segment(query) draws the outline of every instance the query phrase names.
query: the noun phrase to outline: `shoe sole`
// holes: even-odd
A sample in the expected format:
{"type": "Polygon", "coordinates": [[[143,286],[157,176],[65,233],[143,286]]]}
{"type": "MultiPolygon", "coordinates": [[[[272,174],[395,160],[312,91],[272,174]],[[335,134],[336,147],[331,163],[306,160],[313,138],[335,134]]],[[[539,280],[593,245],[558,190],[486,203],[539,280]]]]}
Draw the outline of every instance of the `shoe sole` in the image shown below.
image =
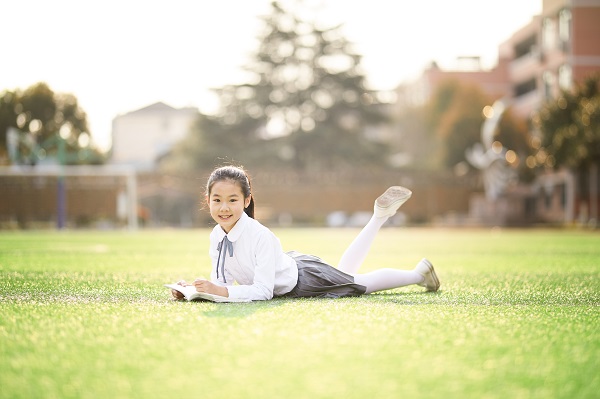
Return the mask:
{"type": "Polygon", "coordinates": [[[434,292],[438,290],[440,286],[440,283],[436,273],[433,266],[427,259],[423,259],[423,261],[427,266],[430,272],[430,274],[435,285],[435,288],[426,287],[427,291],[434,292]]]}
{"type": "Polygon", "coordinates": [[[388,209],[399,203],[403,203],[409,199],[412,195],[411,190],[401,186],[392,186],[387,189],[383,194],[376,199],[376,205],[383,210],[388,209]]]}

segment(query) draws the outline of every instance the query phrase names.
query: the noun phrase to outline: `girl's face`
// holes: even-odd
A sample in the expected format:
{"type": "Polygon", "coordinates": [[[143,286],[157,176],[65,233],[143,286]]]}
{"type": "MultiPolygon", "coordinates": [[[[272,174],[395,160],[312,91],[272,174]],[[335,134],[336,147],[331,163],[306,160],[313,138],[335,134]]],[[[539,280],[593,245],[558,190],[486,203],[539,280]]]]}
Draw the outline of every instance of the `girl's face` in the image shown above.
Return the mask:
{"type": "Polygon", "coordinates": [[[243,193],[240,186],[231,180],[217,181],[212,187],[211,191],[207,199],[209,206],[211,216],[227,234],[233,228],[242,215],[245,209],[250,203],[251,197],[244,198],[243,193]]]}

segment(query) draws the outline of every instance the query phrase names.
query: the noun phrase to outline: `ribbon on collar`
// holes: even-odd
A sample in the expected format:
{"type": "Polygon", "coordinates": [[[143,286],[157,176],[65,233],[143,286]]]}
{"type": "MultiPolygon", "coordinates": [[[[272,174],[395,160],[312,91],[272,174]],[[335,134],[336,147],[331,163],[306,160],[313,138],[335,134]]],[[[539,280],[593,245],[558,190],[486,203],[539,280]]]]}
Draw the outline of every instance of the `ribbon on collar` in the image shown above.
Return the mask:
{"type": "Polygon", "coordinates": [[[227,283],[225,275],[224,267],[225,263],[225,256],[229,251],[229,256],[233,258],[233,245],[226,235],[222,241],[218,244],[217,249],[219,252],[216,269],[217,277],[217,281],[219,278],[219,266],[221,269],[221,274],[225,283],[227,283]]]}

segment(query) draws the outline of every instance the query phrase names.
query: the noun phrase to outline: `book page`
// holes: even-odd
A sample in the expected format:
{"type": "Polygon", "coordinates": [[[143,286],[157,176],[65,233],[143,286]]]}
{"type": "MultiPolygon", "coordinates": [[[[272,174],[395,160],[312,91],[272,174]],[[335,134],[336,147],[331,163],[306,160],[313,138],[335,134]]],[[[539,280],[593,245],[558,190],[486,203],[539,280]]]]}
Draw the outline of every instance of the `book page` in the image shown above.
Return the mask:
{"type": "Polygon", "coordinates": [[[168,288],[174,289],[184,294],[186,300],[203,299],[215,302],[251,302],[251,299],[237,299],[220,296],[218,295],[201,292],[197,292],[195,286],[190,285],[184,287],[177,284],[165,284],[164,286],[168,288]]]}

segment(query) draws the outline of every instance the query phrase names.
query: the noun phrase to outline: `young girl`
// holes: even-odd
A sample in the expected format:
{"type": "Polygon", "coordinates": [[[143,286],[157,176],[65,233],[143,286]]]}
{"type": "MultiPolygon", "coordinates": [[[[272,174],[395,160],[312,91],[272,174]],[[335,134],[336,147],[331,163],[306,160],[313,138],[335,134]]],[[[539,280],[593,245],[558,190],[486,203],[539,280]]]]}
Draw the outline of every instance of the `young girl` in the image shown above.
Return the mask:
{"type": "MultiPolygon", "coordinates": [[[[355,296],[415,284],[423,286],[429,291],[437,291],[440,283],[432,265],[428,260],[422,259],[413,270],[380,269],[366,274],[356,274],[363,262],[377,233],[382,226],[412,194],[411,190],[398,186],[391,187],[375,200],[374,215],[344,253],[336,269],[315,256],[283,251],[279,239],[267,228],[254,219],[254,201],[249,177],[241,167],[227,166],[215,169],[207,181],[206,199],[210,209],[210,214],[217,224],[210,235],[210,246],[209,253],[212,263],[211,280],[196,279],[193,283],[197,291],[233,298],[256,300],[268,300],[274,297],[330,297],[355,296]]],[[[172,289],[173,296],[180,300],[183,295],[172,289]]],[[[180,280],[179,285],[191,285],[180,280]]]]}

